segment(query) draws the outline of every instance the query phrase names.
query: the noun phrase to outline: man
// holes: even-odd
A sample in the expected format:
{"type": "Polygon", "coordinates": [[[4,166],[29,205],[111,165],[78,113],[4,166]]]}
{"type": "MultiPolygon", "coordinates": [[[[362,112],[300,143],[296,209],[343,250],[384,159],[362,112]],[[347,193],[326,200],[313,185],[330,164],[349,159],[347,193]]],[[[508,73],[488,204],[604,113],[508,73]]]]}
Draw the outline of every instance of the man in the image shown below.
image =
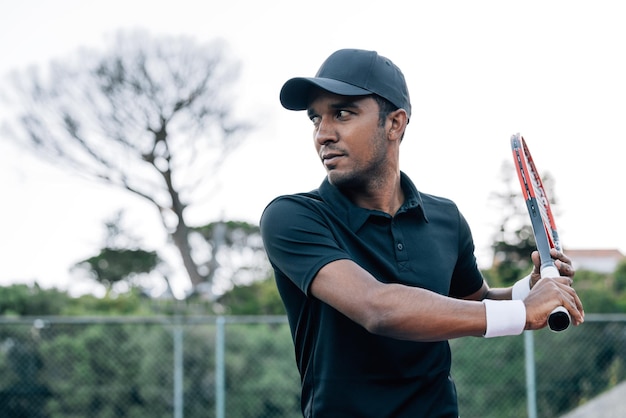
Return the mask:
{"type": "Polygon", "coordinates": [[[447,339],[460,337],[513,335],[545,327],[549,313],[558,305],[567,308],[575,326],[583,322],[582,305],[571,285],[574,272],[566,256],[552,252],[562,277],[539,280],[537,254],[533,254],[534,272],[516,285],[517,300],[512,300],[513,288],[492,289],[486,284],[476,264],[470,227],[452,201],[419,192],[399,167],[399,148],[411,115],[409,93],[402,72],[390,60],[372,51],[348,49],[335,52],[323,63],[315,78],[292,78],[285,83],[280,94],[281,105],[290,110],[306,110],[313,125],[314,146],[328,175],[319,188],[310,192],[278,197],[267,206],[261,218],[261,230],[269,260],[274,268],[277,285],[288,314],[302,385],[302,410],[304,417],[458,417],[456,391],[450,376],[450,352],[447,339]]]}

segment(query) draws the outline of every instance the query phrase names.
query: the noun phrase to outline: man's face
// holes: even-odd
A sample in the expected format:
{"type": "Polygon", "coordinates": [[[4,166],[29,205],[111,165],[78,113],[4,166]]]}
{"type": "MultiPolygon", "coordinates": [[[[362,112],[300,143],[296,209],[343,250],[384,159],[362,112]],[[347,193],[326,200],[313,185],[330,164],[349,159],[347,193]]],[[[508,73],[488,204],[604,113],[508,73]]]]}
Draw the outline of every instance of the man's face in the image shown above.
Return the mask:
{"type": "Polygon", "coordinates": [[[309,116],[314,126],[314,144],[320,158],[328,174],[329,182],[340,188],[364,188],[384,172],[386,166],[387,146],[385,127],[379,125],[379,106],[372,96],[340,96],[321,91],[314,97],[307,110],[309,116]]]}

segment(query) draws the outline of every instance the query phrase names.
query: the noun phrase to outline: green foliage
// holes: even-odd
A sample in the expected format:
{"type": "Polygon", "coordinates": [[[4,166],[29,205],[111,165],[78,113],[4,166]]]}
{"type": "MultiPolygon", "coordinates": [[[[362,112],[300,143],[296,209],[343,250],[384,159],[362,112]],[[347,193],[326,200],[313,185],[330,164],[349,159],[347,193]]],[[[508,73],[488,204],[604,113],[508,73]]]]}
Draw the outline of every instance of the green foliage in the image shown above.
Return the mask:
{"type": "Polygon", "coordinates": [[[132,289],[128,292],[117,294],[110,291],[101,297],[90,294],[75,297],[56,289],[43,289],[36,285],[32,286],[19,284],[0,288],[0,315],[13,316],[100,316],[130,315],[139,316],[164,315],[204,315],[217,311],[231,315],[284,315],[285,311],[272,276],[249,284],[236,286],[218,299],[217,306],[212,302],[197,297],[182,301],[172,299],[168,300],[156,300],[149,297],[139,289],[132,289]]]}
{"type": "MultiPolygon", "coordinates": [[[[44,327],[3,324],[0,329],[0,394],[19,388],[28,388],[29,416],[63,417],[94,416],[171,417],[174,376],[172,369],[175,332],[180,332],[183,343],[185,417],[214,417],[216,325],[212,323],[176,322],[119,323],[114,317],[110,323],[44,323],[44,327]]],[[[625,325],[621,323],[589,322],[562,333],[555,333],[545,330],[534,332],[539,416],[558,416],[626,379],[625,325]]],[[[286,325],[234,323],[225,325],[226,408],[229,416],[282,417],[299,417],[299,381],[289,329],[286,325]]],[[[526,417],[523,337],[508,337],[494,339],[466,338],[451,341],[453,356],[452,375],[457,385],[462,417],[526,417]]],[[[121,300],[107,297],[96,305],[97,297],[75,297],[75,312],[104,312],[121,300]],[[85,303],[82,311],[76,307],[85,303]]],[[[146,315],[155,304],[135,293],[120,298],[146,315]]],[[[579,281],[603,287],[612,282],[610,277],[580,271],[576,276],[579,281]]],[[[196,307],[183,302],[177,305],[178,313],[190,314],[196,307]]],[[[273,282],[268,278],[258,287],[272,289],[273,282]]],[[[0,401],[0,416],[20,416],[2,410],[0,401]]],[[[230,301],[238,306],[238,298],[230,301]]]]}
{"type": "Polygon", "coordinates": [[[265,418],[280,417],[300,417],[299,406],[300,391],[299,380],[289,328],[285,326],[276,327],[266,324],[240,326],[230,325],[226,334],[228,356],[227,361],[227,375],[226,390],[228,394],[226,408],[232,416],[265,418]],[[271,393],[281,393],[282,397],[270,396],[271,393]]]}
{"type": "MultiPolygon", "coordinates": [[[[620,274],[619,266],[614,274],[601,273],[585,270],[578,270],[574,278],[574,286],[584,306],[585,312],[590,313],[626,313],[626,288],[622,288],[620,274]]],[[[505,286],[511,285],[505,282],[500,275],[501,269],[492,267],[491,269],[484,270],[483,274],[492,287],[505,286]]]]}
{"type": "Polygon", "coordinates": [[[226,221],[224,222],[215,222],[199,227],[193,229],[198,232],[209,241],[214,240],[217,234],[222,235],[226,245],[230,246],[238,244],[238,245],[245,244],[249,239],[247,238],[259,233],[259,226],[242,221],[226,221]],[[221,226],[225,226],[224,231],[220,231],[221,226]]]}
{"type": "Polygon", "coordinates": [[[225,313],[233,315],[256,315],[260,314],[267,315],[282,315],[287,314],[279,294],[273,276],[266,279],[254,282],[249,285],[236,286],[230,291],[221,297],[218,301],[225,309],[225,313]]]}
{"type": "Polygon", "coordinates": [[[617,292],[626,292],[626,259],[623,259],[618,265],[614,274],[614,287],[617,292]]]}
{"type": "Polygon", "coordinates": [[[624,333],[626,329],[624,323],[589,322],[561,333],[554,333],[545,329],[535,333],[535,352],[538,393],[538,404],[545,416],[559,416],[564,412],[572,409],[602,392],[611,388],[626,378],[626,374],[623,365],[626,355],[624,348],[624,333]],[[555,362],[555,349],[557,353],[555,362]]]}
{"type": "Polygon", "coordinates": [[[0,417],[43,417],[46,403],[53,394],[44,380],[40,379],[40,373],[46,360],[36,347],[31,344],[32,339],[38,337],[37,327],[1,326],[0,331],[0,388],[0,417]]]}
{"type": "Polygon", "coordinates": [[[494,266],[495,272],[503,286],[511,286],[521,277],[525,275],[532,267],[530,256],[536,248],[532,234],[529,235],[528,226],[515,231],[516,240],[512,243],[501,241],[495,242],[492,247],[498,261],[494,266]]]}
{"type": "Polygon", "coordinates": [[[153,313],[151,300],[137,290],[131,290],[130,292],[119,294],[107,293],[103,298],[88,294],[72,299],[72,303],[69,303],[62,314],[71,316],[114,315],[149,315],[153,313]]]}
{"type": "Polygon", "coordinates": [[[97,281],[110,289],[113,284],[123,280],[132,283],[132,278],[137,275],[151,272],[161,262],[156,252],[139,249],[113,248],[103,248],[97,255],[88,258],[76,264],[76,268],[81,268],[87,271],[97,281]]]}
{"type": "Polygon", "coordinates": [[[0,316],[82,316],[105,315],[149,315],[154,313],[155,303],[136,289],[119,295],[110,293],[103,297],[99,297],[89,294],[78,297],[72,297],[66,292],[56,289],[44,289],[37,285],[17,284],[5,287],[0,287],[0,316]]]}
{"type": "Polygon", "coordinates": [[[37,284],[32,286],[24,284],[15,284],[7,287],[0,287],[0,315],[13,316],[22,316],[26,315],[33,316],[58,315],[70,304],[71,298],[64,292],[56,289],[46,290],[41,289],[37,284]]]}
{"type": "Polygon", "coordinates": [[[460,411],[460,416],[488,418],[526,418],[525,397],[525,382],[524,375],[519,371],[524,369],[524,346],[520,337],[491,339],[471,338],[458,339],[450,341],[453,354],[452,375],[457,387],[460,411]]]}
{"type": "MultiPolygon", "coordinates": [[[[541,417],[555,417],[560,416],[626,379],[624,339],[626,328],[625,323],[589,322],[561,333],[554,333],[546,329],[533,332],[537,409],[541,417]]],[[[465,417],[496,418],[504,417],[523,418],[528,416],[526,405],[524,336],[494,339],[466,338],[450,341],[453,357],[452,376],[456,383],[459,399],[460,415],[465,417]]]]}
{"type": "Polygon", "coordinates": [[[594,272],[586,270],[578,270],[574,278],[574,286],[584,306],[585,312],[596,313],[626,313],[626,292],[617,290],[615,285],[616,279],[616,274],[609,274],[594,272]]]}
{"type": "Polygon", "coordinates": [[[602,289],[596,289],[592,288],[590,289],[577,289],[577,292],[584,306],[585,312],[602,313],[609,313],[626,312],[620,305],[620,302],[618,298],[602,289]]]}
{"type": "Polygon", "coordinates": [[[86,272],[88,277],[105,286],[108,293],[115,284],[124,281],[130,288],[135,286],[134,280],[138,277],[149,273],[156,269],[162,261],[155,251],[149,251],[139,248],[135,238],[130,231],[122,226],[124,215],[123,211],[118,211],[113,217],[105,222],[106,234],[103,248],[97,254],[75,264],[72,270],[86,272]]]}
{"type": "Polygon", "coordinates": [[[65,418],[89,416],[109,417],[134,416],[127,413],[140,400],[137,396],[138,387],[135,378],[137,374],[143,353],[139,346],[140,341],[132,336],[134,327],[93,325],[70,337],[63,336],[42,344],[41,349],[42,354],[47,360],[47,367],[44,373],[44,379],[50,382],[55,382],[53,399],[48,402],[48,411],[51,418],[65,418]]]}

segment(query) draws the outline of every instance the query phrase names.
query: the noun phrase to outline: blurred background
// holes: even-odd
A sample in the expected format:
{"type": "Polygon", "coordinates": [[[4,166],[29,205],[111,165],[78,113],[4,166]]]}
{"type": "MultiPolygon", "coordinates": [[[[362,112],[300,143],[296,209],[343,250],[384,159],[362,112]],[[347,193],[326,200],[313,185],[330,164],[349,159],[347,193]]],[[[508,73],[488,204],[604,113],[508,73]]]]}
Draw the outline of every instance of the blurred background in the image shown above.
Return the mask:
{"type": "MultiPolygon", "coordinates": [[[[54,61],[74,71],[86,70],[87,61],[79,62],[81,49],[101,58],[114,52],[120,32],[132,38],[132,32],[143,31],[146,49],[161,39],[186,38],[200,45],[222,40],[223,60],[239,67],[220,99],[231,108],[232,115],[252,126],[218,169],[205,174],[206,193],[185,211],[189,223],[195,226],[221,220],[240,220],[256,224],[265,205],[276,195],[316,188],[325,174],[314,153],[309,123],[304,113],[284,111],[277,100],[280,87],[289,77],[313,75],[323,60],[336,49],[347,47],[373,49],[395,61],[404,71],[410,88],[414,110],[402,152],[402,169],[411,175],[420,190],[454,199],[468,219],[474,233],[480,266],[491,266],[493,231],[498,229],[499,209],[492,206],[492,194],[503,190],[502,164],[510,160],[509,137],[519,131],[527,139],[539,168],[554,178],[554,196],[560,208],[557,221],[565,248],[626,250],[620,188],[625,141],[623,127],[626,64],[621,57],[625,35],[623,6],[618,2],[499,2],[495,1],[399,2],[392,8],[382,8],[378,2],[319,2],[308,4],[279,0],[267,4],[238,0],[226,2],[85,2],[64,0],[56,2],[29,0],[4,6],[0,43],[3,98],[17,97],[10,74],[26,77],[35,68],[44,80],[54,61]]],[[[157,209],[126,190],[83,179],[58,160],[44,164],[19,141],[8,140],[6,125],[14,122],[21,109],[17,102],[2,101],[3,138],[0,144],[3,195],[0,242],[5,253],[0,274],[1,283],[23,282],[89,291],[91,286],[69,276],[68,267],[98,251],[103,241],[103,224],[123,209],[127,222],[146,247],[166,253],[166,237],[157,209]]],[[[182,296],[191,284],[184,276],[171,280],[177,295],[182,296]]],[[[182,268],[175,252],[168,259],[174,276],[182,268]]]]}

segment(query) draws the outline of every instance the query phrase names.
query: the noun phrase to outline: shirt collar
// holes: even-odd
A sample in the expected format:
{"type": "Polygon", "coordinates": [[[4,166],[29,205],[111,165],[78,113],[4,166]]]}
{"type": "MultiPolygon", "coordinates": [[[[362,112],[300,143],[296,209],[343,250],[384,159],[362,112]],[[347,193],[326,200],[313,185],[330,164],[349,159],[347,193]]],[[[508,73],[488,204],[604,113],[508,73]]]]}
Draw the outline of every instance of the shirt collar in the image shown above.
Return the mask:
{"type": "MultiPolygon", "coordinates": [[[[381,212],[376,211],[359,207],[354,204],[336,187],[332,185],[326,177],[319,188],[320,197],[332,208],[334,212],[346,222],[350,227],[354,231],[358,230],[367,220],[371,215],[380,215],[381,212]]],[[[407,175],[401,172],[401,185],[406,199],[398,211],[398,214],[405,212],[410,213],[414,213],[428,222],[420,193],[407,175]]]]}

